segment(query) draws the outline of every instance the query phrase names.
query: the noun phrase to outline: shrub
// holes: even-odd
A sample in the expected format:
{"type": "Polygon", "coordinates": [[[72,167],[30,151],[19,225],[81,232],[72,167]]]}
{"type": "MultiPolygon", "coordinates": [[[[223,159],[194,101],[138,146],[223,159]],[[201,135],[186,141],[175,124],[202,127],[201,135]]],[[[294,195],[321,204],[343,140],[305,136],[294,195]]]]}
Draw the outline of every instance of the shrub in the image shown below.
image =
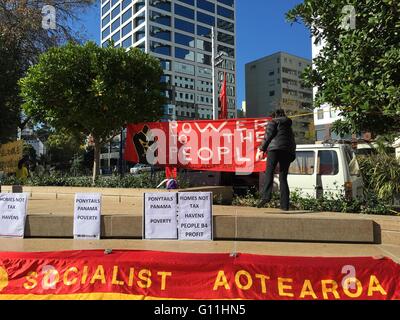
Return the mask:
{"type": "MultiPolygon", "coordinates": [[[[152,178],[151,173],[145,173],[138,175],[126,175],[122,177],[117,175],[113,176],[99,176],[94,185],[92,185],[92,177],[88,176],[81,176],[75,177],[66,175],[59,173],[54,173],[47,175],[29,177],[25,184],[29,186],[58,186],[81,187],[117,188],[156,188],[161,181],[165,179],[165,172],[156,172],[152,178]]],[[[22,185],[23,183],[14,176],[4,178],[1,182],[2,185],[22,185]]],[[[189,185],[184,179],[178,179],[178,184],[180,188],[185,188],[189,185]]]]}
{"type": "Polygon", "coordinates": [[[395,197],[400,194],[400,162],[394,155],[383,152],[366,157],[361,157],[358,159],[360,166],[360,171],[362,175],[367,195],[368,194],[375,193],[378,199],[393,204],[395,197]]]}
{"type": "MultiPolygon", "coordinates": [[[[309,196],[302,196],[299,191],[291,192],[291,209],[296,210],[302,210],[316,212],[330,212],[353,213],[384,215],[394,215],[399,214],[394,211],[373,193],[366,194],[365,199],[354,199],[350,200],[344,197],[344,195],[336,195],[332,193],[325,194],[324,197],[318,198],[313,198],[309,196]]],[[[260,197],[258,193],[254,194],[249,192],[247,195],[240,197],[236,196],[233,201],[233,205],[240,206],[245,206],[256,207],[260,197]]],[[[266,205],[270,208],[279,208],[280,206],[278,194],[274,194],[271,202],[266,205]]]]}

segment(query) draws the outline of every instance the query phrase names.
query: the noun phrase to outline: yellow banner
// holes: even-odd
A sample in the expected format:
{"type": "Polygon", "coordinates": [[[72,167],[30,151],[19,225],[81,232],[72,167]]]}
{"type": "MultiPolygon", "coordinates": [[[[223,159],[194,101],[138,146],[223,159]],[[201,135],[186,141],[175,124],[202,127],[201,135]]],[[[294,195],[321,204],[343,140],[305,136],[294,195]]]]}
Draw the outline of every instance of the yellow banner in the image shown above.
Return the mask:
{"type": "Polygon", "coordinates": [[[2,171],[8,173],[15,173],[17,169],[18,163],[18,161],[22,158],[23,152],[23,142],[24,141],[20,140],[18,141],[12,142],[5,144],[0,145],[0,171],[2,171]]]}

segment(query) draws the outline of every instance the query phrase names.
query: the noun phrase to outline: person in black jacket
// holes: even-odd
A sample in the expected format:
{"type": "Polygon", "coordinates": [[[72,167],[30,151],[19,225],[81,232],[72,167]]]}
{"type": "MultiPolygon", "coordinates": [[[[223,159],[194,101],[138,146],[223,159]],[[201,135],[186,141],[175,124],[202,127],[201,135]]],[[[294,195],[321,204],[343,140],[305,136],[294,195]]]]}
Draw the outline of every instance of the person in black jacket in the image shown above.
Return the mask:
{"type": "Polygon", "coordinates": [[[296,158],[296,145],[294,135],[292,128],[292,120],[288,118],[283,110],[280,109],[275,112],[275,118],[268,124],[263,142],[259,147],[259,152],[257,156],[257,160],[262,159],[265,152],[267,152],[267,159],[266,180],[262,192],[262,196],[258,206],[259,208],[263,207],[271,200],[273,188],[274,172],[277,165],[279,162],[280,198],[280,206],[282,210],[289,211],[289,199],[290,193],[287,178],[290,165],[296,158]]]}

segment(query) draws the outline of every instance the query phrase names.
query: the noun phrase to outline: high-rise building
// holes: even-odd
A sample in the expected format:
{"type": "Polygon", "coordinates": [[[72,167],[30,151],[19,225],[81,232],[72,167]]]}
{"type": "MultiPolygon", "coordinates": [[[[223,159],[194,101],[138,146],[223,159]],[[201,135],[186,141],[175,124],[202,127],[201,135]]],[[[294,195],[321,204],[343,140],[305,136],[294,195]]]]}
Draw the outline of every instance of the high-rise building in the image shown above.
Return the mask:
{"type": "Polygon", "coordinates": [[[312,114],[313,93],[311,88],[305,87],[300,77],[306,67],[311,66],[311,60],[299,57],[283,52],[279,52],[246,64],[245,68],[246,78],[246,92],[247,118],[268,116],[277,109],[282,108],[294,119],[294,123],[293,127],[296,137],[297,143],[306,143],[314,141],[314,136],[312,114]],[[298,116],[301,114],[310,114],[305,116],[298,116]]]}
{"type": "Polygon", "coordinates": [[[136,47],[160,59],[164,72],[163,81],[167,83],[169,90],[165,93],[169,100],[168,105],[164,106],[164,119],[213,119],[212,49],[212,27],[215,31],[215,54],[225,53],[223,62],[217,69],[218,84],[220,89],[225,71],[227,76],[227,88],[229,117],[236,117],[236,111],[235,28],[235,0],[102,0],[101,11],[101,45],[106,46],[109,40],[113,40],[115,46],[127,48],[136,47]]]}

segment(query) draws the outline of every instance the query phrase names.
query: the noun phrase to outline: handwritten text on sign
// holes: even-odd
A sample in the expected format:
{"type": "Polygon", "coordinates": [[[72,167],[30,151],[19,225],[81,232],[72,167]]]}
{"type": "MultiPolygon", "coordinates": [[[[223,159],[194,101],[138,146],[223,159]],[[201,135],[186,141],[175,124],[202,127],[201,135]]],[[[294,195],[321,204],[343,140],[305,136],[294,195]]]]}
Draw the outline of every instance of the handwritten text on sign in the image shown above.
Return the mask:
{"type": "Polygon", "coordinates": [[[178,194],[179,200],[179,240],[212,240],[212,192],[181,192],[178,194]]]}
{"type": "Polygon", "coordinates": [[[177,220],[176,216],[177,206],[177,193],[144,193],[144,239],[177,239],[177,220]]]}
{"type": "Polygon", "coordinates": [[[75,196],[74,223],[74,239],[100,239],[101,208],[101,194],[95,194],[77,193],[75,196]]]}
{"type": "Polygon", "coordinates": [[[24,235],[25,224],[27,207],[27,194],[23,193],[0,193],[0,236],[7,237],[23,237],[24,235]]]}

